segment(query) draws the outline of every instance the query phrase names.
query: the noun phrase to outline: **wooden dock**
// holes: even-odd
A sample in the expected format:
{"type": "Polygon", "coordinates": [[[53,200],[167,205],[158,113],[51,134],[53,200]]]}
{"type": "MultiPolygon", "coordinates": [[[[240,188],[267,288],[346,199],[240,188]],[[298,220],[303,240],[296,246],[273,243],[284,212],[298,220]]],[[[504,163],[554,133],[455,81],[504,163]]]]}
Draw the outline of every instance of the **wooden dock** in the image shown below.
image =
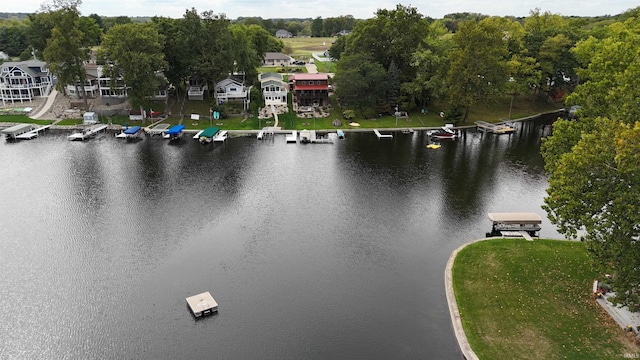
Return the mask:
{"type": "Polygon", "coordinates": [[[203,293],[192,296],[186,298],[187,304],[193,315],[193,316],[197,318],[210,315],[218,311],[218,304],[214,299],[208,291],[203,293]]]}
{"type": "Polygon", "coordinates": [[[374,132],[378,138],[379,139],[386,138],[391,138],[394,136],[391,134],[381,134],[377,129],[373,129],[374,132]]]}
{"type": "Polygon", "coordinates": [[[476,124],[478,130],[482,132],[488,132],[496,134],[505,134],[512,133],[515,131],[514,127],[508,125],[500,124],[493,124],[483,121],[477,121],[473,122],[476,124]]]}

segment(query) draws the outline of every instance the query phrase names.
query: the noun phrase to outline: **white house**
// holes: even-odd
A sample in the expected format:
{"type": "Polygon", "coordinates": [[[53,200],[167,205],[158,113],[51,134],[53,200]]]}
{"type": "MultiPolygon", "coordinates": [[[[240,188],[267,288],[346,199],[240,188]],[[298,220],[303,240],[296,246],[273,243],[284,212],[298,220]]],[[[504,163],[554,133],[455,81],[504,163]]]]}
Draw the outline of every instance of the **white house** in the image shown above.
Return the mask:
{"type": "Polygon", "coordinates": [[[292,58],[286,54],[273,52],[266,52],[263,61],[263,66],[290,66],[292,58]]]}
{"type": "Polygon", "coordinates": [[[250,100],[249,90],[242,82],[231,77],[230,77],[216,83],[215,90],[215,98],[217,103],[220,104],[230,101],[239,101],[243,102],[244,108],[247,111],[250,100]]]}
{"type": "Polygon", "coordinates": [[[287,104],[288,84],[284,80],[282,75],[278,73],[260,73],[259,78],[260,84],[263,97],[266,105],[273,104],[277,105],[282,104],[287,104]]]}
{"type": "Polygon", "coordinates": [[[8,101],[13,103],[17,101],[21,102],[33,100],[36,97],[47,97],[53,86],[53,79],[45,62],[37,60],[29,60],[20,62],[5,62],[0,65],[0,97],[3,102],[8,101]]]}
{"type": "MultiPolygon", "coordinates": [[[[91,98],[95,98],[100,96],[99,78],[103,75],[102,72],[102,67],[94,64],[85,64],[84,66],[86,73],[87,78],[84,87],[84,91],[87,97],[91,98]]],[[[77,87],[73,84],[67,84],[65,87],[65,93],[70,96],[77,96],[76,92],[80,87],[79,83],[77,87]]]]}

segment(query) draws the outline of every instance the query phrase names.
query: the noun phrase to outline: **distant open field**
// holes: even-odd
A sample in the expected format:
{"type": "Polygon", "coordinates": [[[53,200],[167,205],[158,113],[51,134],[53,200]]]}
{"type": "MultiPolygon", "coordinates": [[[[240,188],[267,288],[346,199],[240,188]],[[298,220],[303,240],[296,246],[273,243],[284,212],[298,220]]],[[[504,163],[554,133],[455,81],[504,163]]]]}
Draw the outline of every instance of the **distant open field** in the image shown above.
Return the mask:
{"type": "Polygon", "coordinates": [[[287,38],[281,39],[285,45],[290,47],[291,51],[290,55],[296,58],[302,58],[302,56],[306,56],[306,58],[309,58],[313,52],[323,52],[327,50],[331,47],[332,43],[335,39],[334,37],[298,37],[294,38],[287,38]]]}

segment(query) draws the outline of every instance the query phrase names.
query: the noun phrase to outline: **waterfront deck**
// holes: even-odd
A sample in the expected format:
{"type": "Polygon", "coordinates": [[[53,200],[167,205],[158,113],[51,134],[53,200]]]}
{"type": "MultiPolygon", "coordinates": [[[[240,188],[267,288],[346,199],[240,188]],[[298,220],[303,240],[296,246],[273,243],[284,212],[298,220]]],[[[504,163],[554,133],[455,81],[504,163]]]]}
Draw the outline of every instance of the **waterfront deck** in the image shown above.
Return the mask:
{"type": "Polygon", "coordinates": [[[515,131],[514,127],[508,125],[500,124],[493,124],[483,121],[477,121],[473,123],[475,123],[479,131],[484,132],[488,132],[496,134],[505,134],[512,133],[515,131]]]}
{"type": "Polygon", "coordinates": [[[216,142],[225,142],[228,137],[228,131],[220,131],[213,137],[213,141],[216,142]]]}
{"type": "Polygon", "coordinates": [[[152,128],[146,130],[146,133],[151,136],[163,136],[165,132],[169,129],[170,125],[165,123],[161,123],[159,124],[158,124],[152,128]]]}
{"type": "Polygon", "coordinates": [[[388,139],[386,138],[391,138],[394,136],[391,134],[382,134],[377,130],[379,129],[373,129],[373,130],[375,134],[378,138],[379,139],[383,139],[381,138],[388,139]]]}
{"type": "Polygon", "coordinates": [[[214,299],[208,291],[203,293],[188,297],[186,299],[188,306],[194,317],[198,318],[201,317],[210,315],[218,311],[218,304],[214,299]]]}
{"type": "Polygon", "coordinates": [[[78,140],[83,141],[90,138],[94,137],[99,133],[106,130],[109,126],[105,124],[96,124],[86,129],[81,132],[74,133],[68,136],[68,140],[72,141],[76,141],[78,140]]]}
{"type": "Polygon", "coordinates": [[[296,130],[295,130],[288,134],[286,136],[286,142],[289,143],[297,143],[297,136],[298,134],[296,130]]]}
{"type": "Polygon", "coordinates": [[[332,144],[333,142],[328,133],[324,135],[320,136],[319,137],[316,131],[317,130],[311,130],[310,133],[310,142],[313,143],[319,143],[332,144]]]}
{"type": "Polygon", "coordinates": [[[199,140],[199,139],[201,135],[205,130],[201,130],[197,132],[193,137],[194,140],[199,140]]]}

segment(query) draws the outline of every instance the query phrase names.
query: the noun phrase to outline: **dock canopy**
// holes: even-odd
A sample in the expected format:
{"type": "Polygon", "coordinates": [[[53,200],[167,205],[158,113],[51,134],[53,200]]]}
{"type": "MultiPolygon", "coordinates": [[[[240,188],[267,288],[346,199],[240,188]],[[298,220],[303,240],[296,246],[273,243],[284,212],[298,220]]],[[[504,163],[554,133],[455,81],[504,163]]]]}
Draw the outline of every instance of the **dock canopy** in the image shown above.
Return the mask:
{"type": "Polygon", "coordinates": [[[212,138],[213,137],[219,132],[219,128],[217,127],[209,127],[205,129],[200,135],[202,137],[212,138]]]}
{"type": "Polygon", "coordinates": [[[31,124],[18,124],[2,130],[0,130],[0,133],[5,134],[8,136],[14,137],[21,134],[32,130],[35,127],[31,124]]]}
{"type": "Polygon", "coordinates": [[[165,134],[170,135],[175,135],[180,134],[185,127],[185,125],[174,125],[168,130],[167,130],[165,134]]]}
{"type": "Polygon", "coordinates": [[[542,224],[542,218],[536,213],[488,213],[488,216],[491,221],[495,223],[510,224],[542,224]]]}
{"type": "Polygon", "coordinates": [[[134,135],[138,133],[141,129],[141,126],[132,126],[134,127],[130,127],[125,130],[124,133],[128,135],[134,135]]]}

